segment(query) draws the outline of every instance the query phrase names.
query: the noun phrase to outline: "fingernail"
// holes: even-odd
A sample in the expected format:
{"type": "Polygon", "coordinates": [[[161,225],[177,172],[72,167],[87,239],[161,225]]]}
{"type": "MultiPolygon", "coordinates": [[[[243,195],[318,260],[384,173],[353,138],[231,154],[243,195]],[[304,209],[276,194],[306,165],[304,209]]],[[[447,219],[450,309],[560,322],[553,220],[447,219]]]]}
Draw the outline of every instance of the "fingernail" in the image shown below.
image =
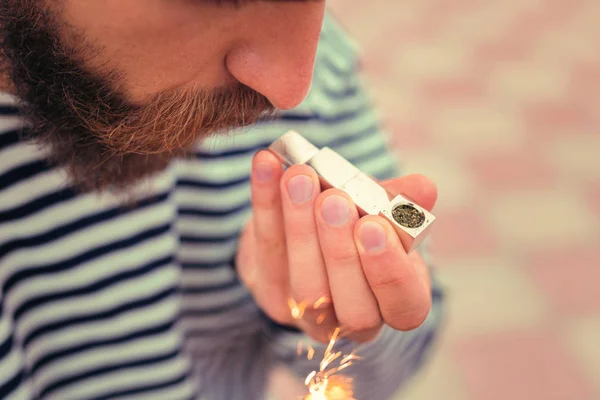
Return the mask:
{"type": "Polygon", "coordinates": [[[295,204],[302,204],[308,202],[312,198],[313,194],[313,184],[312,180],[309,176],[303,175],[297,175],[289,180],[287,184],[289,194],[291,201],[295,204]]]}
{"type": "Polygon", "coordinates": [[[385,231],[381,225],[376,222],[369,221],[362,224],[360,228],[359,234],[359,238],[363,247],[364,247],[367,252],[372,253],[380,252],[386,248],[386,235],[385,231]]]}
{"type": "Polygon", "coordinates": [[[321,212],[324,220],[328,224],[332,226],[340,226],[346,223],[347,220],[350,213],[350,209],[348,201],[345,197],[338,195],[331,195],[324,200],[322,204],[321,212]]]}
{"type": "Polygon", "coordinates": [[[260,163],[255,164],[255,175],[258,181],[263,182],[268,182],[272,180],[273,174],[272,168],[270,164],[266,163],[262,163],[258,162],[260,163]]]}

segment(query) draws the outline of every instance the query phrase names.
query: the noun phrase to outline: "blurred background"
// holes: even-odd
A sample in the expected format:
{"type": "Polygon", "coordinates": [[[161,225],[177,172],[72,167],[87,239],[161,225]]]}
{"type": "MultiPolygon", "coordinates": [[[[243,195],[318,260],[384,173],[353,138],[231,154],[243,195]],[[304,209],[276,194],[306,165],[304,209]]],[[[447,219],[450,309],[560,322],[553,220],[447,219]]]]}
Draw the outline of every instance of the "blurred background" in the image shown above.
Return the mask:
{"type": "Polygon", "coordinates": [[[330,0],[333,11],[360,44],[369,86],[408,172],[424,173],[439,183],[438,224],[433,234],[439,277],[446,288],[449,308],[447,329],[431,361],[398,400],[577,400],[600,399],[600,4],[596,0],[330,0]]]}

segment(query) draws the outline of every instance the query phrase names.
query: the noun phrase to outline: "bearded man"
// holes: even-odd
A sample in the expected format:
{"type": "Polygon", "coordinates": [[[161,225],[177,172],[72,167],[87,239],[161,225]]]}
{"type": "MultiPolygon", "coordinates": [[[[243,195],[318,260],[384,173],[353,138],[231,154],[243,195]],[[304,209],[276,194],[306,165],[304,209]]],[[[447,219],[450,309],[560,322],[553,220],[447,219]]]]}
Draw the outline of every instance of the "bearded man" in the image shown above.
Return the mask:
{"type": "Polygon", "coordinates": [[[318,368],[319,356],[310,360],[296,352],[298,340],[312,341],[318,355],[334,328],[340,326],[347,333],[338,345],[346,352],[360,344],[362,360],[348,369],[358,399],[389,399],[420,366],[438,326],[441,298],[421,250],[407,254],[389,224],[379,216],[360,217],[349,196],[338,189],[321,190],[315,170],[299,165],[285,169],[265,147],[292,128],[319,146],[329,146],[380,181],[391,193],[404,193],[429,210],[436,200],[435,184],[419,175],[401,177],[360,81],[356,50],[326,10],[325,1],[139,0],[0,0],[0,85],[3,91],[0,102],[0,399],[197,399],[250,400],[263,398],[273,366],[284,365],[301,378],[318,368]],[[319,305],[295,320],[289,310],[289,300],[319,305]]]}

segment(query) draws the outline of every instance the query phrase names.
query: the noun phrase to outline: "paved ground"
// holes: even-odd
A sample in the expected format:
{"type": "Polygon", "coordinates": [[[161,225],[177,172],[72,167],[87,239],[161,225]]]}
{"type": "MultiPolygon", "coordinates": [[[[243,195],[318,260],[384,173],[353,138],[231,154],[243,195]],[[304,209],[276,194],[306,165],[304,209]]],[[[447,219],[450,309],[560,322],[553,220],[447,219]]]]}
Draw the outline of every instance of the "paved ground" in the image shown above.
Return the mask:
{"type": "Polygon", "coordinates": [[[437,212],[440,221],[434,234],[440,276],[448,287],[451,323],[433,362],[401,399],[406,400],[600,400],[600,3],[596,0],[407,0],[331,0],[332,7],[363,47],[366,68],[373,92],[402,155],[408,172],[426,173],[438,182],[441,196],[437,212]]]}

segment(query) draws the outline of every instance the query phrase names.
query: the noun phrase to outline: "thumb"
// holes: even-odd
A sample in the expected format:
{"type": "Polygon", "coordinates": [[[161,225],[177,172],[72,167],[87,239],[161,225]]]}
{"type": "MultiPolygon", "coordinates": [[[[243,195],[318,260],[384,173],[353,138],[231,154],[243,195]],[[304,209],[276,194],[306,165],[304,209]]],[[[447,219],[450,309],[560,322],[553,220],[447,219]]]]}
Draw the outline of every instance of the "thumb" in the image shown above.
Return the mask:
{"type": "Polygon", "coordinates": [[[405,196],[420,206],[429,211],[433,209],[437,200],[437,188],[435,183],[430,179],[422,175],[417,174],[413,174],[381,182],[380,183],[391,195],[401,195],[405,196]]]}

